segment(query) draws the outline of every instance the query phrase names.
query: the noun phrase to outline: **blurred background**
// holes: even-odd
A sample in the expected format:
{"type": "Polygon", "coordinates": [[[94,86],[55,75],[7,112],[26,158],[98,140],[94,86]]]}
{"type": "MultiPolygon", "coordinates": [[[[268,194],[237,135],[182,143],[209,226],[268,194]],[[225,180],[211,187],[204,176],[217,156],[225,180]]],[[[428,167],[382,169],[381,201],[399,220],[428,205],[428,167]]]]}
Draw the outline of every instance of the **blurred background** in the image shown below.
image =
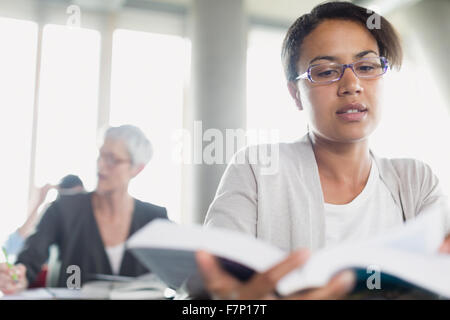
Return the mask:
{"type": "MultiPolygon", "coordinates": [[[[275,129],[276,135],[259,135],[258,139],[250,138],[249,143],[291,141],[307,133],[304,115],[296,109],[288,94],[280,60],[281,42],[288,28],[296,19],[323,1],[305,0],[0,0],[0,146],[2,154],[0,158],[0,242],[25,220],[30,192],[34,187],[56,182],[69,172],[80,176],[89,191],[96,186],[97,137],[106,125],[134,124],[142,128],[154,145],[155,153],[152,161],[130,186],[130,193],[139,199],[167,207],[170,219],[183,223],[201,222],[214,195],[225,164],[183,163],[174,160],[178,142],[177,135],[181,129],[192,130],[194,120],[202,121],[202,129],[215,128],[220,130],[242,128],[268,132],[275,129]]],[[[450,76],[450,0],[375,0],[352,2],[375,9],[392,22],[402,37],[404,49],[404,64],[400,72],[392,71],[386,77],[386,91],[383,99],[384,117],[382,123],[372,138],[372,148],[378,155],[388,157],[414,157],[427,162],[439,177],[447,194],[450,190],[450,121],[449,116],[450,76]]],[[[57,195],[50,193],[48,201],[57,195]]]]}

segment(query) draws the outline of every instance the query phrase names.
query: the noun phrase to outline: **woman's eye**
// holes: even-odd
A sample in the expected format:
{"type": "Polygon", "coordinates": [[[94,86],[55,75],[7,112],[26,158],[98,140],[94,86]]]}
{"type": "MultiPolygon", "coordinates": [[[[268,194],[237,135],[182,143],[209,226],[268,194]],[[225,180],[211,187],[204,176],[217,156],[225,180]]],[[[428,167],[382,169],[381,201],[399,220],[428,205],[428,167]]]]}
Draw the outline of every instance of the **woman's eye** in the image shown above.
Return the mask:
{"type": "Polygon", "coordinates": [[[359,69],[362,71],[369,71],[374,69],[374,67],[370,66],[361,66],[359,69]]]}
{"type": "Polygon", "coordinates": [[[337,75],[338,73],[337,71],[333,69],[328,69],[330,70],[324,70],[316,73],[316,76],[323,78],[333,77],[337,75]]]}
{"type": "Polygon", "coordinates": [[[368,72],[372,72],[378,69],[380,69],[380,66],[372,65],[362,65],[357,68],[357,69],[359,72],[363,72],[367,73],[368,72]]]}

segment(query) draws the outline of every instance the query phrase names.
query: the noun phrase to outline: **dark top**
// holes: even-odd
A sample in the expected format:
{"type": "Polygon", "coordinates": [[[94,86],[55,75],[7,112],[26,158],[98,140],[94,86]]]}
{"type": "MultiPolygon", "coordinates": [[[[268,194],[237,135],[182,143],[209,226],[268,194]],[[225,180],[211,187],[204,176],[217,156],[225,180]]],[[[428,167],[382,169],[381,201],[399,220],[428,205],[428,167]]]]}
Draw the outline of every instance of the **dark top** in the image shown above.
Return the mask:
{"type": "MultiPolygon", "coordinates": [[[[74,272],[67,268],[72,264],[80,267],[81,284],[92,279],[92,274],[107,274],[112,275],[112,270],[94,215],[92,204],[92,192],[73,195],[62,196],[53,202],[45,212],[34,233],[27,238],[25,245],[16,262],[24,264],[27,269],[26,274],[29,284],[33,283],[43,264],[47,261],[49,254],[49,247],[53,244],[57,244],[59,251],[59,259],[61,263],[57,287],[67,287],[67,280],[74,272]]],[[[155,218],[168,218],[166,209],[155,205],[134,199],[135,205],[130,227],[128,238],[138,230],[155,218]]],[[[135,277],[150,272],[147,268],[142,265],[127,249],[122,260],[119,275],[135,277]]]]}

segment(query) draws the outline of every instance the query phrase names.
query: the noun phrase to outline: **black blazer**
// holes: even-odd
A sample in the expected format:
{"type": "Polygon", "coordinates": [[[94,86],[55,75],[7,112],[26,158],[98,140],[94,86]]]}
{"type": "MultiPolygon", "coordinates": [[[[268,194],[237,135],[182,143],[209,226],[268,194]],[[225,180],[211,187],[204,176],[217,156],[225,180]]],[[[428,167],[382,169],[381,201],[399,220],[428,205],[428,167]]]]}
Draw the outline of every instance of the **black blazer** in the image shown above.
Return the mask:
{"type": "MultiPolygon", "coordinates": [[[[26,275],[29,283],[33,283],[41,269],[43,264],[48,260],[50,246],[55,243],[58,247],[61,264],[58,280],[58,287],[67,287],[67,279],[74,273],[67,270],[70,265],[75,265],[80,268],[81,276],[81,284],[92,279],[92,274],[113,274],[94,215],[92,205],[92,192],[73,195],[62,196],[53,202],[45,212],[35,231],[26,241],[24,248],[18,256],[16,263],[23,263],[27,269],[26,275]]],[[[128,238],[138,230],[155,218],[161,218],[168,219],[166,209],[155,205],[134,199],[135,205],[128,238]]],[[[127,249],[122,260],[119,275],[135,277],[151,271],[142,265],[127,249]]]]}

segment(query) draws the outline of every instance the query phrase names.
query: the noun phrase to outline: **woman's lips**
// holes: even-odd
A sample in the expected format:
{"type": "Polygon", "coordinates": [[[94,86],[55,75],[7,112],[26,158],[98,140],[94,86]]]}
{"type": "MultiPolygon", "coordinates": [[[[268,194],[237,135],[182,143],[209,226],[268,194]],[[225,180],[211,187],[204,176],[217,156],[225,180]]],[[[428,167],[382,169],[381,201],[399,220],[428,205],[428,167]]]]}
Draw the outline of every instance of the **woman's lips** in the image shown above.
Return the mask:
{"type": "Polygon", "coordinates": [[[367,115],[367,110],[365,110],[361,111],[348,113],[336,113],[339,119],[349,122],[357,122],[363,120],[367,115]]]}

